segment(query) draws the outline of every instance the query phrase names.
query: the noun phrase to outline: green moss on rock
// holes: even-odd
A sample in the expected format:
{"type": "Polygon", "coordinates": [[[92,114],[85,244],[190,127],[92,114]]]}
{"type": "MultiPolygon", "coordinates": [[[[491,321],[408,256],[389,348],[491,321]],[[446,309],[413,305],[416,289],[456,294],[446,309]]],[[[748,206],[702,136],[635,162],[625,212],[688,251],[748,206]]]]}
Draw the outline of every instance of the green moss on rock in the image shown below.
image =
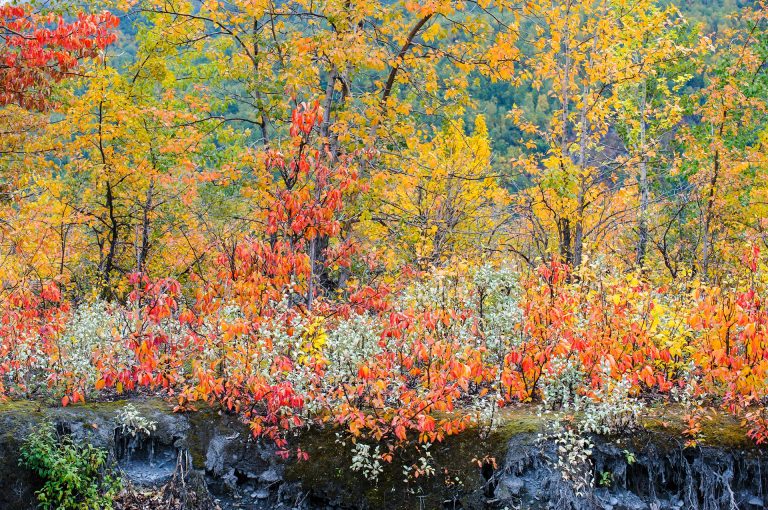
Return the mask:
{"type": "Polygon", "coordinates": [[[456,497],[463,501],[476,500],[482,507],[484,479],[482,466],[487,463],[486,474],[492,471],[492,461],[502,464],[509,439],[519,434],[532,434],[541,430],[541,420],[531,407],[503,411],[497,418],[497,425],[491,433],[482,427],[472,427],[429,447],[435,472],[433,476],[415,478],[406,476],[402,469],[417,462],[420,455],[413,447],[398,450],[392,463],[384,464],[383,471],[375,482],[366,479],[363,474],[352,470],[353,445],[348,441],[343,445],[337,442],[337,429],[330,427],[320,430],[304,431],[293,438],[293,443],[311,456],[307,462],[292,462],[286,465],[286,480],[300,482],[305,489],[311,489],[315,495],[339,498],[339,504],[374,509],[418,509],[422,503],[425,508],[441,508],[444,502],[456,497]]]}
{"type": "MultiPolygon", "coordinates": [[[[750,451],[759,449],[747,435],[747,431],[737,417],[717,409],[704,409],[700,421],[701,430],[697,441],[699,445],[750,451]]],[[[649,409],[647,414],[641,418],[641,425],[647,431],[660,438],[665,438],[676,445],[689,439],[683,434],[687,427],[683,417],[689,412],[680,406],[671,406],[667,405],[649,409]]]]}
{"type": "MultiPolygon", "coordinates": [[[[337,429],[330,427],[299,431],[289,438],[292,449],[300,448],[311,456],[308,461],[298,462],[293,459],[283,463],[286,481],[300,483],[302,491],[311,491],[314,497],[342,506],[372,509],[389,509],[438,508],[455,497],[472,507],[482,507],[485,499],[483,489],[494,459],[498,465],[503,464],[510,440],[517,437],[522,446],[535,441],[544,421],[534,406],[519,406],[499,411],[492,432],[481,426],[473,427],[429,447],[435,475],[415,478],[404,475],[403,468],[417,463],[422,454],[413,445],[397,450],[392,463],[384,464],[377,481],[367,480],[362,473],[352,471],[353,446],[347,437],[345,445],[337,441],[337,429]]],[[[27,433],[43,421],[64,422],[78,426],[79,432],[93,438],[98,446],[113,444],[117,412],[130,402],[145,416],[162,424],[163,442],[189,450],[195,468],[204,469],[212,439],[217,437],[234,438],[226,447],[226,462],[243,462],[256,473],[265,466],[274,466],[275,460],[266,449],[253,442],[247,427],[234,415],[205,406],[194,412],[174,414],[171,404],[161,399],[133,399],[105,402],[92,402],[60,408],[29,401],[0,401],[0,450],[6,457],[3,467],[10,472],[17,468],[14,453],[27,433]]],[[[685,410],[674,405],[651,407],[641,421],[644,431],[608,439],[619,447],[639,451],[650,442],[661,447],[678,448],[686,439],[682,436],[685,410]]],[[[736,417],[712,410],[701,422],[702,444],[733,450],[756,449],[736,417]]]]}

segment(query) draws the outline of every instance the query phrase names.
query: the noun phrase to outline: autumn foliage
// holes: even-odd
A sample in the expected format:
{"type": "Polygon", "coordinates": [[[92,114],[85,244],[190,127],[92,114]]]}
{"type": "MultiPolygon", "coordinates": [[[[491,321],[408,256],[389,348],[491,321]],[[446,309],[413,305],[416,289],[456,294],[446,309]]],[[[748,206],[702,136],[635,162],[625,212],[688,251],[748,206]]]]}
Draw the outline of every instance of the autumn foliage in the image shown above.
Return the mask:
{"type": "Polygon", "coordinates": [[[28,108],[44,108],[50,99],[51,85],[76,72],[80,59],[94,56],[116,40],[116,35],[112,30],[118,25],[119,19],[110,13],[91,15],[82,14],[74,21],[66,23],[61,16],[36,14],[22,6],[2,5],[0,12],[0,105],[15,104],[28,108]]]}
{"type": "MultiPolygon", "coordinates": [[[[520,33],[458,2],[400,3],[329,2],[296,10],[236,1],[229,10],[206,4],[197,11],[150,0],[138,3],[147,23],[139,28],[135,60],[111,65],[109,51],[119,43],[117,16],[107,13],[68,18],[13,5],[0,5],[0,123],[12,134],[0,144],[0,398],[51,398],[62,406],[120,395],[159,394],[173,401],[179,412],[209,406],[240,416],[256,436],[273,439],[283,456],[306,456],[287,443],[288,432],[302,426],[335,426],[352,440],[377,442],[382,461],[391,461],[399,448],[428,443],[495,420],[501,407],[536,404],[566,412],[571,403],[606,404],[612,391],[637,405],[680,406],[688,416],[687,438],[695,442],[702,409],[716,407],[742,418],[746,432],[758,445],[768,441],[768,273],[765,230],[766,50],[764,5],[749,11],[745,24],[728,30],[730,44],[687,31],[678,11],[645,0],[629,11],[623,2],[529,2],[522,13],[531,23],[518,25],[535,50],[515,40],[520,33]],[[470,78],[539,90],[547,113],[536,123],[517,105],[505,116],[521,139],[504,157],[494,151],[487,119],[474,108],[470,78]],[[302,9],[319,9],[307,33],[302,9]],[[276,29],[264,20],[290,18],[276,29]]],[[[501,2],[487,8],[519,24],[517,9],[501,2]]]]}

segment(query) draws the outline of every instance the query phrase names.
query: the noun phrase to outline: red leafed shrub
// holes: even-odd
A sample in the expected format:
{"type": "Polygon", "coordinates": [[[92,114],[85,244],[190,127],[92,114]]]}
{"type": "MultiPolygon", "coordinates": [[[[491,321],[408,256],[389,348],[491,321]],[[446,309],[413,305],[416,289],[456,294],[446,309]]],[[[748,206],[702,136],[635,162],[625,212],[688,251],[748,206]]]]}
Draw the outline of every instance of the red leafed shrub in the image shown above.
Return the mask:
{"type": "Polygon", "coordinates": [[[76,72],[80,59],[93,57],[116,40],[116,35],[112,30],[119,24],[119,19],[108,12],[92,15],[79,14],[76,20],[70,22],[57,15],[40,15],[33,12],[31,7],[0,5],[0,105],[16,104],[29,109],[43,109],[49,106],[51,85],[76,72]]]}

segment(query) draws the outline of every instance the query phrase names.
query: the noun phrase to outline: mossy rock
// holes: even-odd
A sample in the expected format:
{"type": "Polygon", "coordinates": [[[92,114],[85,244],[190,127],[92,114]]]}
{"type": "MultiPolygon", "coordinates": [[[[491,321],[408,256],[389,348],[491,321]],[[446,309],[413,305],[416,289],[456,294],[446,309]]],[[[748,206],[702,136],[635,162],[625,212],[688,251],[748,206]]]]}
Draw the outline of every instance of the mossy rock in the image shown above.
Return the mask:
{"type": "Polygon", "coordinates": [[[106,449],[111,452],[115,452],[115,430],[118,425],[116,417],[119,410],[130,402],[144,416],[151,420],[165,422],[163,427],[158,427],[166,436],[165,441],[172,442],[176,436],[184,435],[178,431],[185,422],[173,416],[171,407],[162,399],[138,399],[104,402],[81,403],[64,407],[51,407],[38,402],[9,400],[0,402],[0,508],[11,510],[34,508],[34,491],[41,483],[31,472],[19,466],[19,452],[22,444],[28,434],[45,422],[50,422],[74,436],[77,441],[85,441],[96,447],[106,449]]]}
{"type": "MultiPolygon", "coordinates": [[[[376,481],[369,480],[361,473],[352,470],[353,446],[345,433],[346,445],[337,441],[337,429],[331,426],[298,430],[289,437],[290,449],[300,448],[309,454],[309,461],[280,461],[274,454],[275,448],[254,438],[236,415],[205,406],[194,412],[174,413],[171,405],[162,399],[133,399],[81,404],[61,408],[25,401],[0,402],[0,504],[0,508],[15,510],[29,507],[13,503],[21,498],[31,502],[35,479],[18,467],[18,450],[25,436],[42,422],[65,423],[74,435],[100,447],[114,448],[117,412],[130,402],[144,416],[158,423],[157,439],[164,447],[190,451],[195,469],[207,469],[212,477],[232,476],[273,488],[276,499],[281,477],[288,483],[281,489],[288,493],[306,495],[310,505],[344,508],[377,509],[451,508],[450,501],[460,501],[461,508],[485,508],[490,494],[488,481],[494,473],[494,463],[501,470],[509,460],[507,449],[514,444],[511,454],[536,455],[534,446],[547,418],[539,416],[535,407],[523,405],[499,411],[491,432],[481,427],[470,428],[429,447],[434,475],[416,477],[404,475],[403,468],[418,463],[420,452],[412,445],[397,450],[392,463],[385,463],[376,481]]],[[[642,420],[643,429],[614,437],[594,437],[595,441],[605,446],[606,461],[620,462],[623,449],[637,453],[639,460],[648,446],[660,451],[679,452],[684,446],[682,409],[671,406],[649,408],[642,420]]],[[[749,439],[737,418],[713,410],[702,422],[702,446],[737,457],[758,450],[749,439]]]]}
{"type": "MultiPolygon", "coordinates": [[[[696,444],[700,446],[755,452],[761,450],[747,434],[747,430],[742,424],[738,417],[714,408],[702,409],[700,423],[701,429],[696,444]]],[[[655,436],[657,441],[665,440],[677,447],[687,442],[689,438],[683,434],[687,427],[683,417],[689,412],[680,406],[667,405],[650,408],[640,421],[643,429],[655,436]]]]}
{"type": "Polygon", "coordinates": [[[385,463],[376,481],[368,480],[362,473],[351,470],[353,447],[349,439],[342,445],[337,440],[338,429],[331,426],[318,430],[303,431],[292,438],[292,444],[309,453],[309,461],[286,464],[286,481],[300,483],[303,489],[308,490],[318,501],[351,508],[385,509],[440,508],[454,500],[477,508],[483,507],[486,498],[485,487],[494,470],[494,461],[499,467],[503,464],[509,438],[523,434],[531,435],[541,430],[541,420],[531,407],[503,411],[498,418],[498,425],[489,433],[485,429],[473,427],[429,447],[435,472],[433,476],[407,477],[403,472],[403,467],[413,465],[421,454],[412,447],[397,450],[392,463],[385,463]]]}

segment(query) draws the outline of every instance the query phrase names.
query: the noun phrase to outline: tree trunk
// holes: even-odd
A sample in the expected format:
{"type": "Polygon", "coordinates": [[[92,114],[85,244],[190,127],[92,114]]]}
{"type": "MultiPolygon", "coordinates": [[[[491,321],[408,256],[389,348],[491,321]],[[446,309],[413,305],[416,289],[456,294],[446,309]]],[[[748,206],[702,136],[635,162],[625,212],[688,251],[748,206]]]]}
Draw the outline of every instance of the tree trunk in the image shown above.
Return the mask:
{"type": "Polygon", "coordinates": [[[141,242],[137,251],[137,272],[144,272],[149,249],[150,223],[150,213],[153,206],[152,202],[154,186],[154,181],[151,181],[146,194],[146,199],[143,206],[141,242]]]}
{"type": "Polygon", "coordinates": [[[582,106],[580,114],[579,153],[578,167],[579,169],[577,197],[576,219],[573,260],[573,266],[577,267],[581,265],[582,260],[584,229],[584,218],[586,206],[586,194],[587,190],[586,173],[587,155],[586,155],[588,136],[587,137],[588,124],[587,120],[588,100],[588,85],[584,84],[582,94],[582,106]]]}
{"type": "Polygon", "coordinates": [[[702,254],[700,268],[704,278],[708,277],[710,263],[712,254],[713,234],[711,231],[711,227],[714,214],[714,204],[715,192],[718,181],[720,169],[720,155],[719,151],[715,151],[714,157],[713,172],[709,185],[702,236],[702,254]]]}
{"type": "Polygon", "coordinates": [[[105,299],[111,297],[111,275],[114,268],[117,246],[119,239],[119,224],[116,217],[115,212],[114,196],[111,183],[107,180],[107,187],[105,203],[108,213],[109,222],[108,245],[108,250],[102,266],[102,275],[104,287],[102,295],[105,299]]]}
{"type": "Polygon", "coordinates": [[[570,265],[573,264],[573,255],[571,249],[571,231],[569,218],[561,218],[558,223],[559,229],[560,259],[565,263],[570,265]]]}
{"type": "MultiPolygon", "coordinates": [[[[563,38],[564,50],[563,48],[564,57],[563,68],[561,77],[562,103],[560,145],[560,161],[561,169],[564,173],[567,172],[565,164],[566,158],[570,159],[569,153],[568,128],[569,121],[568,116],[570,105],[570,47],[567,40],[569,36],[566,25],[566,32],[563,38]]],[[[571,232],[570,219],[561,217],[558,221],[559,247],[560,255],[561,260],[570,265],[573,263],[573,256],[571,250],[571,232]]],[[[566,12],[567,17],[570,12],[566,12]]]]}
{"type": "Polygon", "coordinates": [[[638,227],[638,239],[636,253],[636,263],[638,267],[642,267],[646,257],[648,238],[648,220],[649,188],[647,168],[646,127],[645,115],[646,103],[646,84],[644,80],[642,87],[641,105],[640,114],[640,142],[641,157],[638,182],[640,195],[640,207],[638,227]]]}

